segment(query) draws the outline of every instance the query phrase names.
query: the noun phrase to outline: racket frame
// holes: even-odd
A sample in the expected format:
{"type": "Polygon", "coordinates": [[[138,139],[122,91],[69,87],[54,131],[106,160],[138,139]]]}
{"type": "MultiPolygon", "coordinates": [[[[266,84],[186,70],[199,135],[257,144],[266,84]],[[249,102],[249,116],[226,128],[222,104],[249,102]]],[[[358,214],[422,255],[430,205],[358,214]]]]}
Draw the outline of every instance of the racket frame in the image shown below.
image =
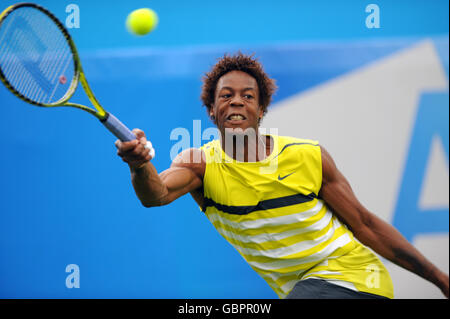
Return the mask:
{"type": "MultiPolygon", "coordinates": [[[[97,117],[104,126],[112,133],[122,141],[130,141],[136,139],[135,134],[131,131],[113,115],[105,110],[100,104],[93,93],[87,81],[81,65],[81,63],[75,43],[67,30],[57,17],[53,15],[50,11],[34,3],[19,3],[7,7],[0,15],[0,27],[5,20],[13,11],[23,7],[28,7],[36,9],[51,19],[62,33],[66,40],[69,46],[73,56],[74,72],[70,85],[64,96],[59,100],[53,103],[43,104],[45,103],[39,103],[28,98],[16,90],[9,82],[0,67],[0,79],[9,90],[20,99],[33,105],[44,107],[56,107],[65,106],[74,107],[85,111],[97,117]],[[95,109],[76,103],[68,102],[75,92],[80,82],[87,96],[95,109]]],[[[150,150],[151,159],[155,157],[155,151],[152,146],[150,141],[147,141],[146,147],[150,150]]]]}
{"type": "Polygon", "coordinates": [[[20,99],[30,104],[42,107],[55,107],[66,106],[73,107],[84,110],[98,118],[102,122],[106,121],[109,115],[100,104],[93,93],[87,81],[81,65],[81,63],[76,46],[70,34],[61,22],[50,11],[39,5],[25,2],[12,5],[6,8],[0,15],[0,28],[4,21],[13,11],[23,7],[29,7],[37,9],[49,17],[63,34],[69,46],[73,56],[74,68],[74,75],[67,91],[61,99],[53,103],[39,103],[28,98],[16,90],[8,81],[1,68],[0,69],[0,79],[11,92],[20,99]],[[84,90],[90,101],[95,108],[95,110],[87,106],[72,102],[68,102],[75,92],[78,86],[80,82],[84,90]]]}

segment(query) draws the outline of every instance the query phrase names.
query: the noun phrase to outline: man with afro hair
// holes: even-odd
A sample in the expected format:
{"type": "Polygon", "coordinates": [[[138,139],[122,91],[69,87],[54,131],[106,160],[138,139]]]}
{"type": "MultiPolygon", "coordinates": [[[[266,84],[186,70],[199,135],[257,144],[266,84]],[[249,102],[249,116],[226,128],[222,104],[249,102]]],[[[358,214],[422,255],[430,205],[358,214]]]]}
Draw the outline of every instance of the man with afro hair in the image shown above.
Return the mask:
{"type": "Polygon", "coordinates": [[[316,141],[261,133],[259,126],[270,104],[272,96],[277,88],[275,81],[265,73],[260,62],[252,56],[239,53],[232,56],[225,55],[204,75],[201,99],[211,119],[217,127],[220,137],[200,147],[182,151],[173,161],[170,168],[158,174],[145,147],[147,141],[144,132],[138,129],[133,130],[138,139],[128,142],[116,141],[119,156],[130,166],[132,183],[138,198],[145,207],[166,205],[189,192],[206,216],[221,235],[232,244],[249,264],[270,286],[280,298],[393,298],[393,288],[390,276],[384,265],[372,250],[383,257],[435,284],[448,299],[449,277],[432,264],[393,227],[373,214],[358,201],[347,180],[338,169],[329,153],[316,141]]]}

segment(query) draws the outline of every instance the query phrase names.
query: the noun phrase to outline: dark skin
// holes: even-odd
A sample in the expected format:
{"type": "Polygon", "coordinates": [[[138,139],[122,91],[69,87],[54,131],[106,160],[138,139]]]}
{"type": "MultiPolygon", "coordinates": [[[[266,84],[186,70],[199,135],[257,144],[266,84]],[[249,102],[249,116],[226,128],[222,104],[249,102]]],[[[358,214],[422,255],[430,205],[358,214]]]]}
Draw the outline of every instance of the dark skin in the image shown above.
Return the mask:
{"type": "MultiPolygon", "coordinates": [[[[338,169],[329,153],[321,146],[323,180],[319,196],[336,215],[350,228],[357,239],[385,258],[435,284],[448,299],[449,296],[449,277],[430,262],[393,227],[376,216],[363,206],[356,197],[347,180],[338,169]]],[[[151,162],[149,152],[145,147],[146,139],[144,132],[135,128],[136,140],[128,142],[116,141],[119,156],[129,165],[131,173],[132,183],[136,193],[142,204],[146,207],[166,205],[189,192],[199,205],[203,206],[204,199],[202,189],[204,175],[206,166],[204,151],[196,149],[191,149],[181,152],[173,161],[170,168],[159,174],[151,162]]],[[[217,84],[214,104],[210,110],[210,114],[223,137],[227,128],[240,128],[244,129],[253,128],[257,133],[259,121],[264,113],[258,103],[259,90],[256,80],[246,73],[239,71],[231,71],[220,78],[217,84]]],[[[263,141],[260,146],[265,147],[265,156],[271,155],[272,147],[271,137],[261,136],[257,141],[263,141]]],[[[260,155],[251,153],[255,149],[244,143],[244,158],[248,159],[251,155],[255,155],[257,161],[263,160],[260,155]]],[[[233,153],[228,155],[235,158],[237,150],[233,149],[233,153]]]]}

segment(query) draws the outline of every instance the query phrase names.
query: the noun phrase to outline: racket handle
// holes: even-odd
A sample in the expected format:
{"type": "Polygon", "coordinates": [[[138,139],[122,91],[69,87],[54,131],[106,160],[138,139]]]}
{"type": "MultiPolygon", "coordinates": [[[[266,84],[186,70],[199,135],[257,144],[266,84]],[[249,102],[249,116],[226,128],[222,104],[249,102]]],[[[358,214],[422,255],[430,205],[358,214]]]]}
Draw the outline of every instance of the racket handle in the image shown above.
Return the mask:
{"type": "Polygon", "coordinates": [[[124,142],[129,141],[136,139],[136,138],[135,134],[131,132],[128,128],[113,115],[111,113],[107,113],[105,119],[101,120],[101,121],[105,127],[119,139],[124,142]]]}
{"type": "MultiPolygon", "coordinates": [[[[105,118],[101,122],[105,127],[119,139],[124,142],[129,141],[136,139],[135,134],[131,131],[121,122],[115,116],[110,113],[107,113],[105,118]]],[[[147,141],[146,148],[150,149],[150,155],[152,159],[155,157],[155,151],[150,141],[147,141]]]]}

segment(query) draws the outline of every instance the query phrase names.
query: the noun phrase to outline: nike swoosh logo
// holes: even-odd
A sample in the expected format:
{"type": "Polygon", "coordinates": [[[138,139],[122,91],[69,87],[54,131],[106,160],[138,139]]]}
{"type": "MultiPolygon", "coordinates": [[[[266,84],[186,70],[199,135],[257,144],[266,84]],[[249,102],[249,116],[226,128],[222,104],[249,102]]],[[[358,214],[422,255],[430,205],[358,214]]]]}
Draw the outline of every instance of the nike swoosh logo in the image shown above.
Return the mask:
{"type": "Polygon", "coordinates": [[[279,181],[283,180],[294,173],[296,171],[292,172],[291,173],[286,175],[282,177],[279,175],[278,176],[278,180],[281,180],[279,181]]]}

